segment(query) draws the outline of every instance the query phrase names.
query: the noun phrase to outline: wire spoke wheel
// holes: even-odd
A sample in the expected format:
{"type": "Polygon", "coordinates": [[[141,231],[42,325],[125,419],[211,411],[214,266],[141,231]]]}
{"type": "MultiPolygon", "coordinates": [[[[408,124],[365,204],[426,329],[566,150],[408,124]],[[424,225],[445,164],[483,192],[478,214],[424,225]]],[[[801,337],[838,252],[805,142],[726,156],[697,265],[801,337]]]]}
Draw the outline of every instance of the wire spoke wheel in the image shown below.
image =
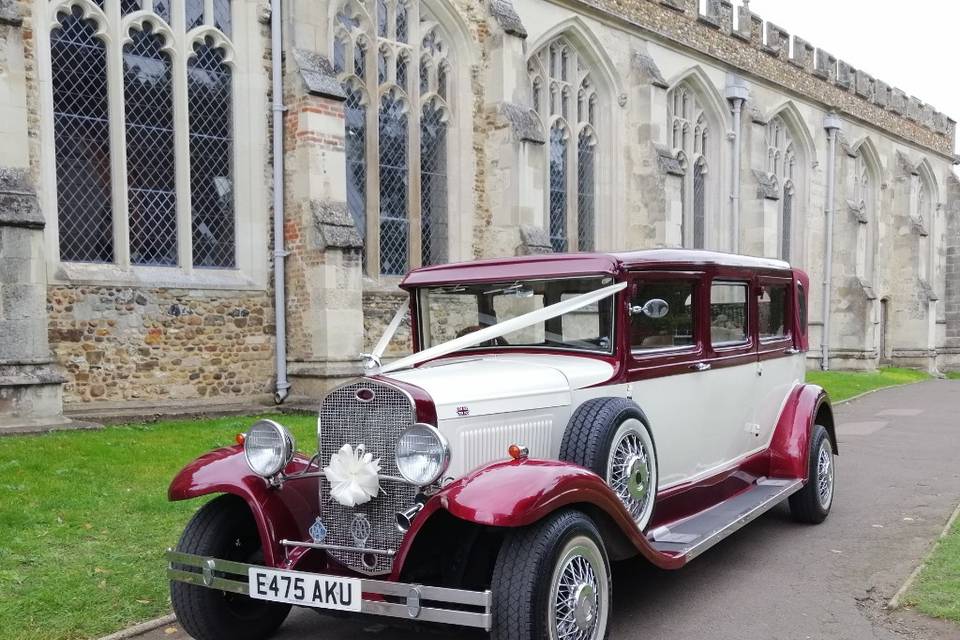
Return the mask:
{"type": "Polygon", "coordinates": [[[597,640],[604,636],[609,607],[609,580],[602,554],[593,541],[586,536],[579,536],[569,541],[562,551],[554,568],[551,582],[548,623],[551,640],[597,640]]]}
{"type": "Polygon", "coordinates": [[[622,502],[640,528],[645,526],[651,513],[656,489],[656,462],[652,444],[648,433],[640,422],[630,418],[619,427],[611,443],[607,468],[607,483],[622,502]]]}
{"type": "Polygon", "coordinates": [[[817,497],[823,509],[828,510],[832,503],[834,487],[834,468],[832,452],[829,441],[824,440],[821,444],[819,449],[817,461],[817,497]]]}

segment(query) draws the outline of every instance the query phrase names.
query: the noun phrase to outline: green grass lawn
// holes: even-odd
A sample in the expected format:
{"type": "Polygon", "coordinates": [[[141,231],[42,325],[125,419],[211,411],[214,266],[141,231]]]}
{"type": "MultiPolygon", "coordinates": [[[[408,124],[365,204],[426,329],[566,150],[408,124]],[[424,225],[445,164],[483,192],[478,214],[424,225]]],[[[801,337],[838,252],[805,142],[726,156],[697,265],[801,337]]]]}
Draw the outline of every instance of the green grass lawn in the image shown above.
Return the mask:
{"type": "Polygon", "coordinates": [[[948,379],[952,379],[955,380],[960,379],[960,371],[951,371],[953,372],[948,372],[945,374],[948,379]]]}
{"type": "Polygon", "coordinates": [[[883,368],[876,372],[807,371],[807,381],[821,386],[828,391],[833,402],[841,401],[872,390],[922,381],[931,378],[927,373],[911,369],[897,368],[883,368]]]}
{"type": "Polygon", "coordinates": [[[941,539],[923,567],[918,578],[904,599],[904,603],[927,615],[950,620],[960,623],[960,520],[958,520],[945,538],[941,539]]]}
{"type": "MultiPolygon", "coordinates": [[[[230,417],[199,421],[161,422],[91,431],[0,438],[0,635],[5,640],[54,640],[98,637],[134,623],[168,613],[170,609],[163,551],[177,542],[183,526],[203,501],[166,502],[167,485],[174,474],[197,455],[216,447],[233,443],[235,434],[247,428],[253,419],[230,417]]],[[[312,416],[283,416],[276,419],[291,428],[304,449],[313,449],[316,419],[312,416]]]]}

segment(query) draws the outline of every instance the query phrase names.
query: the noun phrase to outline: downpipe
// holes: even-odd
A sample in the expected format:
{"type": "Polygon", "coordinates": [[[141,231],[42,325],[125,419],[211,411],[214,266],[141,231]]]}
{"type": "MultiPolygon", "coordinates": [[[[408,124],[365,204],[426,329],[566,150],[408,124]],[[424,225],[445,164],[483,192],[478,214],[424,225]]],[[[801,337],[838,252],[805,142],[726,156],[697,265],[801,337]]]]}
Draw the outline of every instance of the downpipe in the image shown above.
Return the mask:
{"type": "Polygon", "coordinates": [[[828,143],[827,176],[827,200],[825,210],[825,258],[823,288],[823,310],[821,348],[821,369],[825,371],[829,370],[831,301],[832,291],[833,237],[833,231],[835,196],[836,144],[838,134],[841,128],[841,122],[839,116],[831,112],[824,118],[824,127],[827,131],[828,143]]]}
{"type": "Polygon", "coordinates": [[[271,0],[271,54],[272,76],[272,128],[273,176],[273,210],[274,272],[276,345],[275,349],[276,383],[274,402],[279,405],[288,397],[290,385],[287,378],[285,295],[285,259],[288,255],[284,241],[284,200],[283,179],[284,175],[283,118],[286,109],[283,102],[282,51],[282,0],[271,0]]]}

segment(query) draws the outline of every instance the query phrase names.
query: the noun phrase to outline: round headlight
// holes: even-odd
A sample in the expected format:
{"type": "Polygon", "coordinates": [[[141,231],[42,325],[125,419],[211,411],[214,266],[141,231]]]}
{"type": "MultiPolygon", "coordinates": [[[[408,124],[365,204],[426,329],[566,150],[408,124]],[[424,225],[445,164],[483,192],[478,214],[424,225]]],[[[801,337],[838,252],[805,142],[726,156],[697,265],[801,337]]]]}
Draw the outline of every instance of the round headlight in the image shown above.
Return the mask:
{"type": "Polygon", "coordinates": [[[446,470],[449,463],[449,448],[446,440],[436,428],[425,424],[418,424],[413,425],[401,434],[396,447],[396,464],[401,475],[410,483],[419,486],[426,486],[437,480],[446,470]]]}
{"type": "Polygon", "coordinates": [[[264,419],[258,421],[252,425],[246,434],[244,442],[244,451],[247,464],[254,473],[266,479],[275,476],[291,461],[295,447],[294,439],[290,433],[281,425],[271,420],[264,419]]]}

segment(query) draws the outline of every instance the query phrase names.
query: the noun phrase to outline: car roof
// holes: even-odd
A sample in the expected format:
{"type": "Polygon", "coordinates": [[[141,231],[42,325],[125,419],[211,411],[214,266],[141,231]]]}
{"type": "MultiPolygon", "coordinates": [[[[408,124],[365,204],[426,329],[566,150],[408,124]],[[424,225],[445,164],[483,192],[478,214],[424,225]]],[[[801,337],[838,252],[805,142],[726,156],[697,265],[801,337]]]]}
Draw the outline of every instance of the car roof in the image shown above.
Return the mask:
{"type": "Polygon", "coordinates": [[[747,256],[714,251],[693,249],[650,249],[625,252],[599,253],[560,253],[489,259],[424,267],[412,271],[401,281],[401,287],[408,288],[441,284],[477,282],[488,282],[542,278],[558,278],[585,275],[607,274],[617,276],[628,270],[654,267],[661,268],[683,268],[712,266],[783,271],[790,272],[791,268],[787,262],[776,259],[747,256]]]}

